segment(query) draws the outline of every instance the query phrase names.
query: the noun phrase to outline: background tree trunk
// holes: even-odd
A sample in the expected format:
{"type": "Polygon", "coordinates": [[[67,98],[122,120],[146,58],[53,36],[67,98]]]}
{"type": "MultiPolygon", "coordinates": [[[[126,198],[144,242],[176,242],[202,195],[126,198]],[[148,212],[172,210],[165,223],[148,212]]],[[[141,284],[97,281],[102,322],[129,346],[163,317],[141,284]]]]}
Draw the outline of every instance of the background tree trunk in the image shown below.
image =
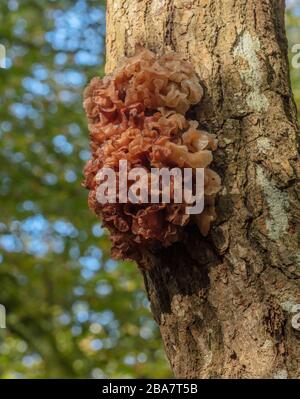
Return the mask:
{"type": "Polygon", "coordinates": [[[284,0],[108,0],[107,5],[107,57],[106,72],[111,72],[121,56],[133,54],[136,44],[140,44],[160,54],[172,49],[185,55],[193,64],[206,89],[205,100],[195,111],[200,124],[218,136],[219,147],[213,168],[222,176],[223,186],[217,204],[218,218],[208,238],[203,239],[196,228],[191,228],[185,241],[178,243],[156,255],[151,262],[156,266],[143,276],[154,316],[160,328],[168,358],[176,377],[197,378],[295,378],[300,377],[300,333],[295,322],[295,305],[300,304],[299,278],[300,274],[299,228],[300,210],[299,155],[297,151],[297,128],[296,111],[291,92],[287,54],[287,43],[284,26],[284,0]]]}

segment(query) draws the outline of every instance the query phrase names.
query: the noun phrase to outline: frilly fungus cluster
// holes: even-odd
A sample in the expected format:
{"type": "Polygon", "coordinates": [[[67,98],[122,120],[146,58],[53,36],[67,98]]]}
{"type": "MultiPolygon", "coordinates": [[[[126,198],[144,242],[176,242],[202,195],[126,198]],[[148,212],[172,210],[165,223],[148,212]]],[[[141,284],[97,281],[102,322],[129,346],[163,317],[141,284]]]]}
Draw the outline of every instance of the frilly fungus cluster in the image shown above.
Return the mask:
{"type": "Polygon", "coordinates": [[[191,105],[199,103],[203,96],[203,91],[191,64],[185,61],[176,52],[159,57],[147,50],[140,50],[134,57],[124,59],[120,66],[112,74],[101,79],[97,77],[92,80],[84,94],[84,107],[88,118],[91,141],[92,158],[85,167],[85,187],[89,189],[89,205],[101,219],[110,232],[113,244],[112,255],[116,258],[132,258],[143,264],[143,259],[148,253],[169,245],[183,237],[185,226],[190,223],[197,224],[202,235],[206,236],[215,217],[215,196],[220,188],[220,177],[208,167],[213,160],[212,152],[218,146],[215,136],[199,129],[197,121],[186,120],[185,114],[191,105]],[[186,204],[168,203],[149,204],[116,203],[101,204],[97,202],[96,191],[99,183],[95,176],[102,167],[112,167],[118,176],[119,160],[127,160],[128,168],[143,167],[149,175],[151,167],[205,168],[205,209],[200,215],[190,215],[185,213],[186,204]]]}

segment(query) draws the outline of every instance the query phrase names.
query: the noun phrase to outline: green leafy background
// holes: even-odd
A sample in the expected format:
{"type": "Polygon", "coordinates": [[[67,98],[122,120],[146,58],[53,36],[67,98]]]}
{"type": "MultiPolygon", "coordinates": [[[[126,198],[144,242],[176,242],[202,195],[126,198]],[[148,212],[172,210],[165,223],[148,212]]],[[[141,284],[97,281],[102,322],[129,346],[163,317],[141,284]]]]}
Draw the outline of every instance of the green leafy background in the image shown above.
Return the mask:
{"type": "MultiPolygon", "coordinates": [[[[129,262],[115,262],[109,258],[109,241],[96,219],[87,206],[87,193],[81,186],[83,166],[89,157],[87,128],[82,106],[82,90],[92,76],[103,74],[105,30],[105,4],[99,0],[27,0],[9,0],[0,4],[0,42],[7,48],[7,69],[0,69],[0,295],[0,303],[6,306],[8,328],[0,330],[0,378],[156,378],[171,377],[171,372],[163,351],[158,329],[151,316],[141,277],[135,265],[129,262]]],[[[287,18],[290,46],[300,42],[300,1],[289,1],[287,18]]],[[[300,69],[291,69],[296,99],[300,104],[300,69]]]]}

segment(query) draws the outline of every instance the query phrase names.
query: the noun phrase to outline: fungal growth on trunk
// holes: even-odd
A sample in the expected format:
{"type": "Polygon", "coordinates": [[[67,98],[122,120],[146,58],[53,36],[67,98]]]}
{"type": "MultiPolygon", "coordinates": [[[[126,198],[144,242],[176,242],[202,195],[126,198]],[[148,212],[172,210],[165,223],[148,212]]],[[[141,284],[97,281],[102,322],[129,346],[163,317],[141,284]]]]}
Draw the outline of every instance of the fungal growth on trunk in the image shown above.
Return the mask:
{"type": "MultiPolygon", "coordinates": [[[[92,158],[88,161],[84,171],[85,179],[84,185],[89,190],[89,206],[102,220],[103,224],[110,232],[113,245],[112,256],[116,258],[132,258],[142,265],[144,257],[183,238],[187,224],[197,224],[203,236],[207,235],[211,224],[215,219],[215,197],[220,188],[220,178],[209,166],[213,159],[212,152],[217,148],[217,141],[214,135],[200,129],[197,121],[187,119],[186,114],[190,107],[200,102],[203,96],[203,91],[192,65],[175,52],[158,57],[149,50],[141,49],[132,57],[124,59],[114,73],[101,79],[97,77],[92,80],[84,93],[84,107],[88,118],[91,143],[92,158]],[[99,203],[97,199],[97,189],[99,185],[98,171],[104,168],[110,168],[114,170],[118,179],[120,175],[119,164],[120,160],[126,160],[128,171],[138,166],[143,169],[149,177],[151,173],[151,168],[191,168],[195,172],[197,168],[204,168],[204,209],[201,214],[186,214],[186,203],[174,203],[174,191],[171,187],[171,203],[135,203],[129,202],[99,203]]],[[[134,183],[129,179],[126,183],[129,188],[134,183]]],[[[149,185],[150,177],[144,184],[149,185]]]]}

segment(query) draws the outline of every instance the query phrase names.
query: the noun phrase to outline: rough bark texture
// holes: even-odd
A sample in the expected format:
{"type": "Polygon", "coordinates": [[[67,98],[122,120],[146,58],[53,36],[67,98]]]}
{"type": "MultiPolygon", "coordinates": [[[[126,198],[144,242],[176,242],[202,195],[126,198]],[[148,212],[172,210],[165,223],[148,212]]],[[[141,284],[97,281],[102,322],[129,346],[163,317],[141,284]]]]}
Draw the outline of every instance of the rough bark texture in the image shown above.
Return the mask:
{"type": "Polygon", "coordinates": [[[160,328],[168,358],[176,377],[197,378],[300,378],[300,332],[295,328],[295,305],[300,304],[300,252],[299,247],[300,205],[300,169],[297,139],[298,130],[295,107],[291,93],[287,55],[287,43],[284,26],[284,0],[108,0],[107,5],[107,72],[111,72],[122,55],[131,55],[138,43],[158,53],[173,49],[183,54],[193,63],[206,90],[205,101],[196,110],[197,118],[205,128],[218,135],[219,145],[214,168],[222,176],[223,188],[217,203],[218,218],[208,238],[203,239],[195,228],[191,230],[185,242],[178,243],[154,256],[152,271],[144,273],[145,284],[151,302],[153,314],[160,328]]]}

